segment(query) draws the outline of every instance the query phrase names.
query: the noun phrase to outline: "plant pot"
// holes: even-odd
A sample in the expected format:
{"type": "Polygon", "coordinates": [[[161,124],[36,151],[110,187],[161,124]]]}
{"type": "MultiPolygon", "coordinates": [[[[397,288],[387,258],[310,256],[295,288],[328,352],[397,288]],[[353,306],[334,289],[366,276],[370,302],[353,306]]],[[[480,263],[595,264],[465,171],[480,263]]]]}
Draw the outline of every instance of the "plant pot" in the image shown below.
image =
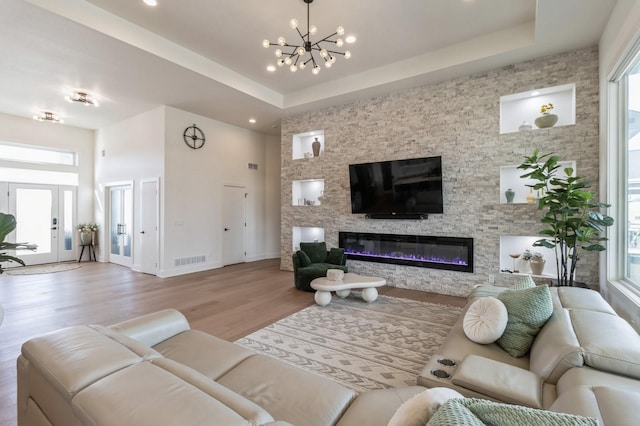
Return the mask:
{"type": "Polygon", "coordinates": [[[542,275],[544,268],[545,262],[547,262],[543,259],[537,259],[533,258],[529,260],[529,264],[531,271],[532,275],[542,275]]]}
{"type": "Polygon", "coordinates": [[[81,245],[89,245],[93,243],[93,233],[87,232],[81,232],[80,235],[80,239],[81,245]]]}
{"type": "Polygon", "coordinates": [[[538,128],[547,128],[552,127],[556,124],[558,120],[558,116],[555,114],[545,114],[535,119],[535,123],[538,128]]]}

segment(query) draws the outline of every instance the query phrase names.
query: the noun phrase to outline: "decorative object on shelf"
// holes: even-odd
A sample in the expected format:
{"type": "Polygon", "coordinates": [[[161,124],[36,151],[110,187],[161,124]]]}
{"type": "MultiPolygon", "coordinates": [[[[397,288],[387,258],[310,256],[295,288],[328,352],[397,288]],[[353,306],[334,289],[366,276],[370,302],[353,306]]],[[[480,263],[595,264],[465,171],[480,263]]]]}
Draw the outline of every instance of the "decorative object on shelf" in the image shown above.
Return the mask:
{"type": "Polygon", "coordinates": [[[93,96],[84,91],[75,91],[71,94],[64,97],[65,100],[70,103],[80,103],[86,106],[91,106],[98,107],[99,103],[97,99],[93,96]]]}
{"type": "MultiPolygon", "coordinates": [[[[289,44],[283,36],[278,37],[277,42],[273,43],[266,39],[262,43],[263,47],[278,46],[275,52],[276,57],[278,57],[277,64],[280,67],[287,65],[291,72],[296,72],[298,68],[305,69],[310,61],[312,66],[312,73],[316,76],[320,71],[320,60],[324,61],[325,68],[329,68],[335,63],[336,59],[335,54],[342,55],[348,60],[351,56],[351,52],[347,50],[343,52],[333,50],[333,45],[339,48],[343,46],[345,41],[341,38],[332,38],[335,36],[344,36],[344,27],[338,26],[335,32],[315,42],[311,41],[311,36],[316,34],[317,28],[310,24],[310,15],[309,8],[313,0],[303,0],[307,5],[307,31],[303,35],[298,26],[298,19],[290,19],[290,27],[296,31],[301,39],[300,44],[289,44]],[[313,53],[315,50],[320,57],[317,61],[313,53]],[[289,52],[283,51],[283,48],[289,48],[289,52]]],[[[352,42],[356,40],[348,37],[346,42],[352,42]]]]}
{"type": "Polygon", "coordinates": [[[516,266],[516,260],[522,255],[519,253],[515,254],[509,254],[509,255],[513,260],[513,271],[514,273],[518,273],[519,271],[516,266]]]}
{"type": "Polygon", "coordinates": [[[537,252],[533,252],[529,260],[529,264],[531,271],[532,275],[542,275],[546,261],[541,253],[537,252]]]}
{"type": "Polygon", "coordinates": [[[183,138],[186,145],[193,149],[199,149],[203,147],[205,143],[205,136],[202,130],[195,125],[187,127],[183,133],[183,138]]]}
{"type": "Polygon", "coordinates": [[[0,273],[1,275],[4,271],[2,267],[2,262],[13,262],[18,263],[23,266],[26,266],[23,260],[15,256],[6,255],[6,250],[16,250],[25,249],[34,251],[38,247],[34,244],[20,243],[12,243],[5,241],[6,236],[16,228],[16,217],[10,214],[0,213],[0,273]]]}
{"type": "Polygon", "coordinates": [[[533,203],[536,201],[536,197],[533,191],[533,188],[531,188],[529,193],[526,198],[527,203],[533,203]]]}
{"type": "Polygon", "coordinates": [[[312,143],[313,156],[317,158],[320,154],[320,150],[321,144],[317,137],[316,137],[312,143]]]}
{"type": "Polygon", "coordinates": [[[505,191],[506,202],[509,203],[513,203],[515,195],[515,191],[514,191],[510,188],[505,191]]]}
{"type": "Polygon", "coordinates": [[[520,177],[537,181],[532,185],[526,185],[536,190],[543,190],[537,208],[545,211],[541,221],[546,228],[539,233],[546,237],[537,241],[532,246],[554,249],[556,254],[557,278],[559,286],[574,286],[576,267],[582,251],[604,251],[605,247],[600,243],[608,240],[600,234],[615,222],[612,217],[600,212],[611,205],[594,201],[596,194],[588,190],[589,185],[585,177],[573,176],[573,170],[570,166],[563,170],[564,176],[557,172],[560,167],[557,154],[549,153],[540,155],[536,148],[530,157],[526,157],[523,163],[517,167],[528,172],[520,177]]]}
{"type": "Polygon", "coordinates": [[[535,123],[538,128],[547,128],[552,127],[556,124],[558,120],[558,116],[555,114],[551,114],[549,111],[554,108],[553,103],[547,103],[549,104],[542,105],[540,109],[542,116],[535,119],[535,123]]]}
{"type": "Polygon", "coordinates": [[[64,120],[62,119],[55,113],[47,111],[42,111],[32,117],[36,120],[39,121],[46,121],[54,123],[63,124],[64,120]]]}
{"type": "Polygon", "coordinates": [[[532,125],[527,123],[527,121],[523,121],[523,122],[518,128],[518,129],[520,132],[524,132],[532,130],[532,125]]]}
{"type": "Polygon", "coordinates": [[[80,239],[81,245],[95,245],[95,233],[98,229],[98,225],[94,223],[85,223],[77,225],[77,228],[80,233],[80,239]]]}

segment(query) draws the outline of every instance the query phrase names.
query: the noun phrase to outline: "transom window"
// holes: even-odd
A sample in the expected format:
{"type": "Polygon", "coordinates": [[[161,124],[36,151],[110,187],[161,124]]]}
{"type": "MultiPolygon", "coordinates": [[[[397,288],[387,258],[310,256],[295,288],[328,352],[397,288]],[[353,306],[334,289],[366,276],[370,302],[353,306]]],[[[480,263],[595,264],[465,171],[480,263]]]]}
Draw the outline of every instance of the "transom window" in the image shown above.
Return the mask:
{"type": "Polygon", "coordinates": [[[77,166],[77,153],[72,152],[41,147],[28,146],[4,142],[0,142],[0,160],[28,163],[73,166],[77,166]]]}

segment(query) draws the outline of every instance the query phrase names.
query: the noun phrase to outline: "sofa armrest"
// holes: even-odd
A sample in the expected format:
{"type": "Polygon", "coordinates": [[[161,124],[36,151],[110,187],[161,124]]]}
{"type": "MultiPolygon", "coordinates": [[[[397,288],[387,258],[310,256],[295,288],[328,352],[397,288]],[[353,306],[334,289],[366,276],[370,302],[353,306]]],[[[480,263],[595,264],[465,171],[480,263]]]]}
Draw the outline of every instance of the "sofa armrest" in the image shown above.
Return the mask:
{"type": "Polygon", "coordinates": [[[190,329],[189,324],[183,314],[173,308],[164,310],[145,315],[112,325],[109,328],[152,347],[174,336],[190,329]]]}
{"type": "Polygon", "coordinates": [[[513,404],[523,405],[535,408],[542,408],[542,379],[536,374],[524,369],[475,355],[467,355],[456,369],[451,380],[454,385],[463,387],[485,395],[491,398],[513,404]]]}

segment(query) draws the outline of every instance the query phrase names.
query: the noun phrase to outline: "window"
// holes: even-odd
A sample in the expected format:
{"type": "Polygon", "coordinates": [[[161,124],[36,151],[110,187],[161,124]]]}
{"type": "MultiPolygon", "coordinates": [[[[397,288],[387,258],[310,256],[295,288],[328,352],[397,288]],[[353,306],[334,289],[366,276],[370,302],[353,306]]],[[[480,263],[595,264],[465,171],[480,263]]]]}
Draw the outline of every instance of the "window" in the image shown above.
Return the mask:
{"type": "Polygon", "coordinates": [[[624,82],[626,103],[624,123],[626,131],[623,154],[626,158],[626,216],[625,220],[627,240],[625,246],[626,279],[640,286],[640,61],[637,57],[629,72],[624,75],[624,82]]]}
{"type": "Polygon", "coordinates": [[[37,147],[27,146],[8,143],[0,142],[0,160],[44,164],[75,166],[77,155],[73,152],[37,147]]]}

